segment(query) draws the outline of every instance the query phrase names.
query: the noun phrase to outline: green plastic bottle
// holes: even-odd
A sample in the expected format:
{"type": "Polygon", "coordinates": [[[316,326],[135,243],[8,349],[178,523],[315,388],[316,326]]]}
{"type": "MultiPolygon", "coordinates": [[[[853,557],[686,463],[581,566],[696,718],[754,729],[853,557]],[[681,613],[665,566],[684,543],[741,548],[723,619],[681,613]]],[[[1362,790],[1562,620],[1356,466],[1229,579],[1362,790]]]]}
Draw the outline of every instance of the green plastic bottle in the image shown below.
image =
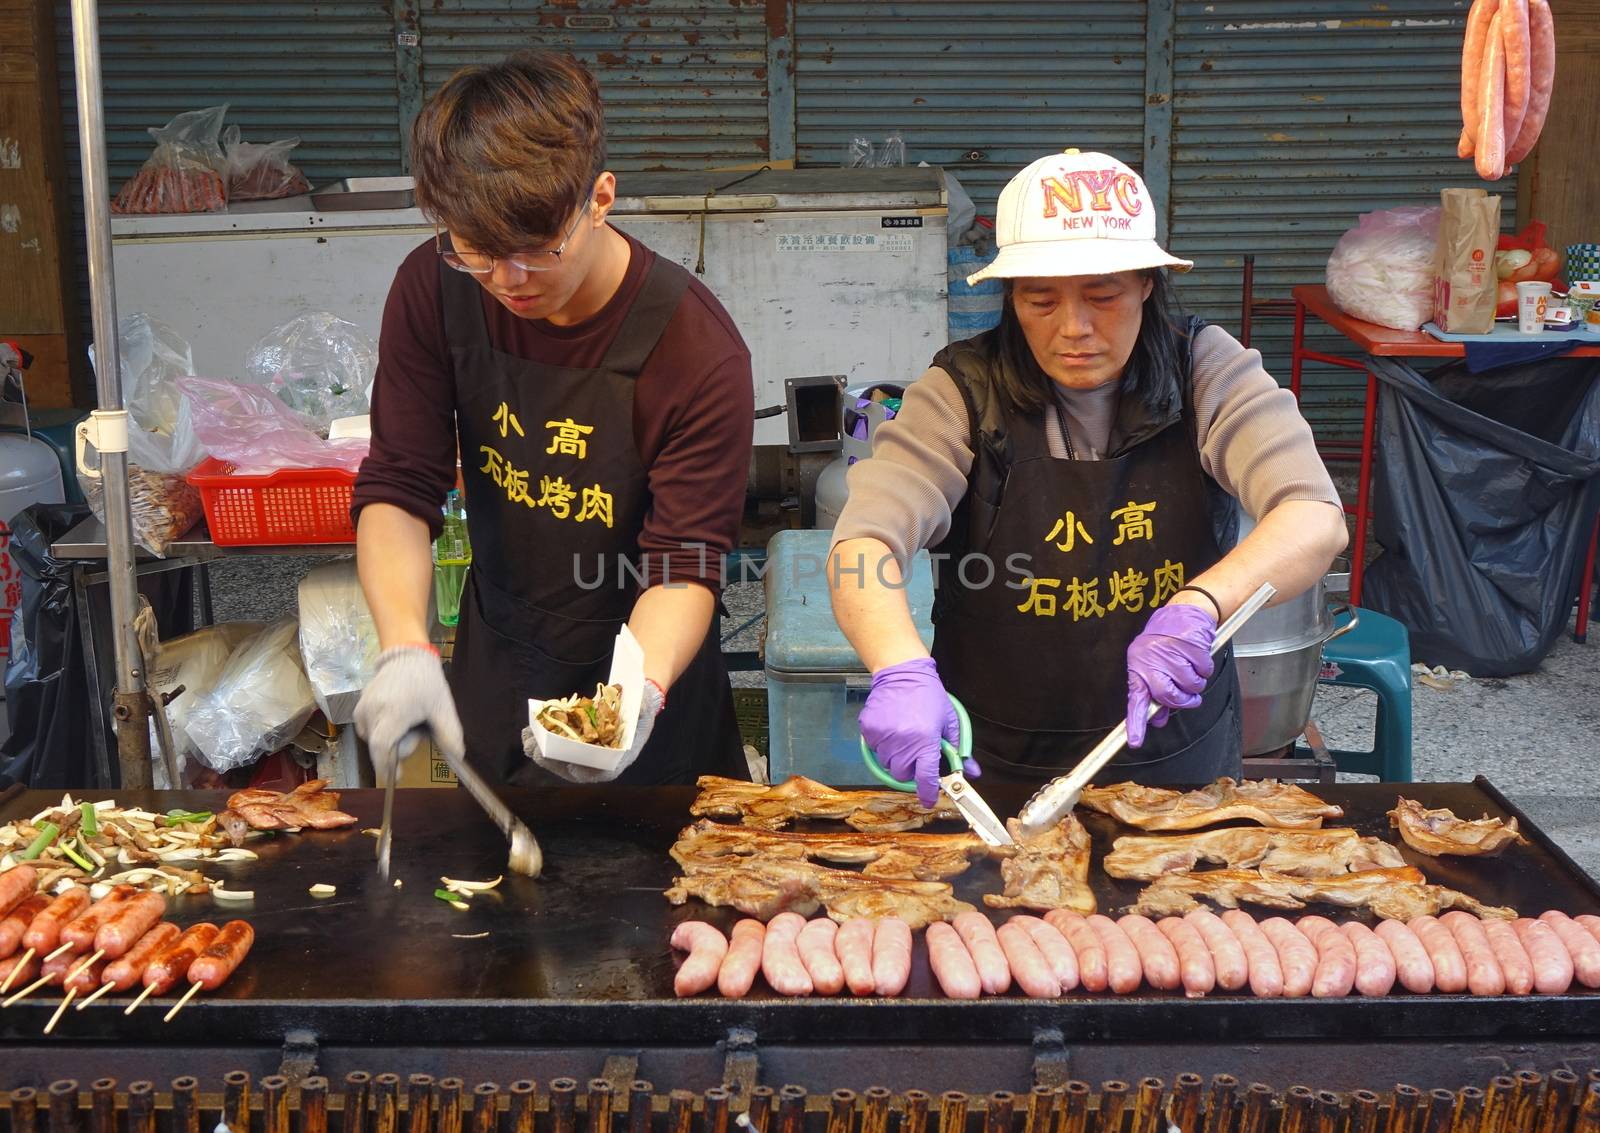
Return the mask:
{"type": "Polygon", "coordinates": [[[453,627],[458,623],[461,596],[472,556],[462,495],[460,489],[451,489],[443,510],[443,528],[433,547],[437,617],[440,625],[453,627]]]}

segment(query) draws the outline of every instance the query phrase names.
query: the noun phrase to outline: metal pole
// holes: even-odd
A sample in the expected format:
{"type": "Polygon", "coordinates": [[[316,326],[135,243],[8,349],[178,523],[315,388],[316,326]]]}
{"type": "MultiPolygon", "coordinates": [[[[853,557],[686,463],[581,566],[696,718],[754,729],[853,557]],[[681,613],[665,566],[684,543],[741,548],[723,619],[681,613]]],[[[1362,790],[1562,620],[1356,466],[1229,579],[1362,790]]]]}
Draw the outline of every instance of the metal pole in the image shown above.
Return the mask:
{"type": "Polygon", "coordinates": [[[137,607],[132,534],[128,495],[125,410],[121,382],[110,230],[97,0],[72,0],[71,6],[85,226],[93,330],[98,411],[91,416],[103,479],[116,688],[113,695],[122,788],[150,788],[149,705],[142,668],[132,626],[137,607]]]}

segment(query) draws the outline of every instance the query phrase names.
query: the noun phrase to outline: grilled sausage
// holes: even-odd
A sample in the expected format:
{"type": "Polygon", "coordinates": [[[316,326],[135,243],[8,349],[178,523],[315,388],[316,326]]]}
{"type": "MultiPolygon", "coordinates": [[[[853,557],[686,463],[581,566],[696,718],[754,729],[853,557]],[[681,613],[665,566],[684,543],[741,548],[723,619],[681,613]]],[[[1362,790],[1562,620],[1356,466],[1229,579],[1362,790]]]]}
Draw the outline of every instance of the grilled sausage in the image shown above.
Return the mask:
{"type": "Polygon", "coordinates": [[[1527,111],[1517,136],[1509,142],[1506,160],[1508,166],[1524,160],[1537,143],[1549,111],[1556,63],[1556,45],[1553,16],[1548,0],[1530,0],[1529,9],[1531,91],[1527,111]]]}
{"type": "Polygon", "coordinates": [[[1440,993],[1452,993],[1464,991],[1468,986],[1465,960],[1453,934],[1433,916],[1418,916],[1407,924],[1427,952],[1433,968],[1435,986],[1440,993]]]}
{"type": "Polygon", "coordinates": [[[1366,925],[1359,922],[1346,922],[1338,928],[1354,948],[1356,960],[1355,990],[1364,997],[1385,996],[1394,986],[1397,976],[1396,962],[1387,944],[1366,925]]]}
{"type": "Polygon", "coordinates": [[[1575,922],[1586,929],[1593,936],[1600,942],[1600,916],[1589,914],[1583,914],[1574,918],[1575,922]]]}
{"type": "Polygon", "coordinates": [[[254,931],[249,922],[235,920],[227,923],[191,965],[187,974],[188,982],[200,984],[203,990],[215,991],[227,981],[247,956],[254,943],[254,931]]]}
{"type": "Polygon", "coordinates": [[[1260,998],[1278,997],[1284,994],[1284,980],[1282,966],[1276,949],[1252,916],[1242,910],[1232,909],[1222,913],[1219,919],[1240,944],[1247,962],[1249,984],[1253,994],[1260,998]]]}
{"type": "Polygon", "coordinates": [[[1534,990],[1539,994],[1563,994],[1570,988],[1574,975],[1573,958],[1548,924],[1528,918],[1521,918],[1513,922],[1513,926],[1529,956],[1533,966],[1534,990]]]}
{"type": "Polygon", "coordinates": [[[950,925],[944,922],[929,924],[926,934],[930,966],[946,998],[976,1000],[982,995],[982,986],[977,967],[959,933],[950,925]]]}
{"type": "Polygon", "coordinates": [[[79,966],[69,971],[62,984],[64,990],[72,992],[77,996],[84,997],[98,989],[103,981],[103,973],[107,962],[102,959],[85,965],[81,963],[84,957],[76,957],[80,962],[79,966]]]}
{"type": "Polygon", "coordinates": [[[1138,914],[1127,914],[1118,919],[1117,923],[1137,950],[1142,966],[1145,982],[1157,990],[1172,990],[1181,986],[1181,971],[1176,951],[1150,920],[1138,914]]]}
{"type": "Polygon", "coordinates": [[[1063,994],[1079,986],[1079,970],[1077,958],[1069,941],[1056,927],[1037,917],[1026,915],[1020,915],[1012,917],[1012,922],[1020,924],[1030,935],[1050,966],[1063,994]]]}
{"type": "Polygon", "coordinates": [[[1087,918],[1087,923],[1098,938],[1106,956],[1108,986],[1114,993],[1125,994],[1137,989],[1143,979],[1143,967],[1138,950],[1118,924],[1102,914],[1094,914],[1087,918]]]}
{"type": "Polygon", "coordinates": [[[874,918],[858,917],[847,921],[840,927],[834,942],[835,952],[841,964],[847,985],[854,996],[873,995],[876,985],[872,968],[872,950],[876,924],[874,918]]]}
{"type": "Polygon", "coordinates": [[[138,984],[148,963],[160,952],[169,946],[179,938],[181,931],[176,925],[169,923],[160,923],[146,933],[119,959],[107,964],[104,969],[103,980],[114,985],[113,990],[120,992],[127,991],[138,984]]]}
{"type": "Polygon", "coordinates": [[[728,947],[727,938],[715,927],[700,921],[686,921],[676,926],[670,939],[671,948],[688,952],[688,956],[675,974],[674,989],[676,995],[682,997],[696,995],[712,987],[715,983],[728,947]]]}
{"type": "Polygon", "coordinates": [[[1245,987],[1249,978],[1249,964],[1240,940],[1220,917],[1208,910],[1201,909],[1188,912],[1184,918],[1199,934],[1212,960],[1217,987],[1225,991],[1237,991],[1245,987]]]}
{"type": "Polygon", "coordinates": [[[1271,943],[1277,954],[1283,977],[1283,995],[1290,997],[1305,996],[1313,990],[1318,964],[1318,953],[1315,947],[1295,925],[1282,917],[1271,917],[1260,922],[1259,928],[1271,943]]]}
{"type": "Polygon", "coordinates": [[[1493,181],[1504,176],[1507,139],[1505,133],[1505,46],[1503,32],[1503,13],[1497,10],[1491,20],[1486,36],[1483,64],[1480,74],[1474,145],[1475,168],[1481,178],[1493,181]]]}
{"type": "Polygon", "coordinates": [[[1435,985],[1435,975],[1432,961],[1425,947],[1412,929],[1403,922],[1396,920],[1382,920],[1373,931],[1388,947],[1395,962],[1398,980],[1405,989],[1413,993],[1424,994],[1431,992],[1435,985]]]}
{"type": "Polygon", "coordinates": [[[53,952],[61,942],[60,933],[64,926],[89,908],[91,901],[88,890],[80,886],[74,886],[59,895],[42,911],[35,916],[23,936],[22,943],[25,948],[32,948],[42,956],[53,952]]]}
{"type": "Polygon", "coordinates": [[[38,876],[34,868],[26,864],[18,864],[0,874],[0,919],[7,917],[18,905],[35,892],[38,876]]]}
{"type": "Polygon", "coordinates": [[[799,933],[805,926],[805,919],[798,914],[789,912],[779,914],[768,923],[762,945],[761,970],[768,984],[782,996],[803,996],[812,993],[813,985],[798,952],[797,942],[799,933]]]}
{"type": "Polygon", "coordinates": [[[95,966],[86,962],[91,958],[83,954],[72,952],[66,952],[45,961],[40,970],[40,976],[49,979],[49,986],[63,986],[68,978],[95,966]]]}
{"type": "Polygon", "coordinates": [[[718,974],[718,990],[721,995],[728,998],[741,998],[748,994],[761,967],[764,948],[765,927],[759,920],[743,919],[736,923],[731,934],[730,946],[718,974]]]}
{"type": "Polygon", "coordinates": [[[798,951],[816,992],[822,995],[836,995],[845,987],[845,976],[835,950],[838,924],[824,916],[808,921],[797,937],[798,951]]]}
{"type": "Polygon", "coordinates": [[[1167,917],[1155,923],[1157,928],[1173,946],[1180,964],[1180,976],[1186,997],[1202,997],[1216,987],[1215,964],[1203,938],[1195,927],[1180,917],[1167,917]]]}
{"type": "Polygon", "coordinates": [[[1534,987],[1533,964],[1514,928],[1509,922],[1490,919],[1482,923],[1483,930],[1503,975],[1507,992],[1514,995],[1527,995],[1532,993],[1534,987]]]}
{"type": "Polygon", "coordinates": [[[131,885],[118,885],[80,915],[62,927],[60,933],[60,944],[69,944],[75,952],[90,952],[93,948],[100,927],[121,912],[137,892],[131,885]]]}
{"type": "Polygon", "coordinates": [[[5,959],[0,959],[0,986],[6,986],[8,991],[25,986],[35,980],[40,964],[39,956],[23,952],[5,959]],[[13,969],[19,969],[13,977],[13,969]]]}
{"type": "Polygon", "coordinates": [[[998,941],[994,927],[987,917],[978,912],[965,912],[957,916],[952,923],[966,945],[979,973],[983,992],[992,995],[1002,994],[1010,988],[1011,972],[1004,953],[998,941]]]}
{"type": "Polygon", "coordinates": [[[910,975],[912,947],[912,935],[908,924],[900,918],[891,916],[878,921],[874,931],[873,950],[873,968],[875,992],[878,996],[894,996],[903,991],[910,975]]]}
{"type": "Polygon", "coordinates": [[[1093,992],[1105,991],[1108,987],[1107,960],[1105,948],[1083,915],[1072,910],[1054,909],[1043,914],[1045,922],[1058,930],[1067,940],[1074,952],[1081,984],[1085,990],[1093,992]]]}
{"type": "Polygon", "coordinates": [[[1575,975],[1579,983],[1590,989],[1600,987],[1600,943],[1572,919],[1560,911],[1551,910],[1542,914],[1539,919],[1550,926],[1567,950],[1573,961],[1575,975]]]}
{"type": "Polygon", "coordinates": [[[1297,923],[1297,927],[1316,947],[1318,959],[1311,995],[1318,998],[1341,998],[1349,995],[1354,988],[1358,965],[1354,947],[1333,922],[1321,916],[1303,916],[1297,923]]]}
{"type": "Polygon", "coordinates": [[[1475,995],[1496,996],[1505,993],[1505,980],[1492,948],[1477,917],[1460,910],[1443,913],[1438,922],[1449,929],[1461,951],[1466,966],[1468,991],[1475,995]]]}
{"type": "Polygon", "coordinates": [[[33,919],[51,903],[50,896],[36,893],[26,898],[5,917],[0,919],[0,958],[8,957],[21,950],[23,937],[33,919]]]}
{"type": "Polygon", "coordinates": [[[201,922],[190,927],[174,942],[151,959],[141,976],[141,983],[156,995],[164,995],[186,976],[190,967],[200,954],[213,942],[219,931],[216,925],[206,922],[201,922]]]}
{"type": "Polygon", "coordinates": [[[1020,989],[1031,998],[1058,998],[1061,992],[1059,980],[1055,977],[1049,962],[1024,926],[1009,920],[996,929],[997,940],[1004,953],[1010,971],[1020,989]]]}
{"type": "Polygon", "coordinates": [[[145,892],[132,897],[102,924],[94,937],[93,950],[103,952],[107,959],[114,960],[119,958],[163,918],[167,908],[166,898],[159,893],[145,892]]]}
{"type": "Polygon", "coordinates": [[[1507,150],[1519,135],[1531,99],[1531,51],[1528,0],[1500,0],[1499,10],[1505,60],[1504,134],[1507,150]]]}

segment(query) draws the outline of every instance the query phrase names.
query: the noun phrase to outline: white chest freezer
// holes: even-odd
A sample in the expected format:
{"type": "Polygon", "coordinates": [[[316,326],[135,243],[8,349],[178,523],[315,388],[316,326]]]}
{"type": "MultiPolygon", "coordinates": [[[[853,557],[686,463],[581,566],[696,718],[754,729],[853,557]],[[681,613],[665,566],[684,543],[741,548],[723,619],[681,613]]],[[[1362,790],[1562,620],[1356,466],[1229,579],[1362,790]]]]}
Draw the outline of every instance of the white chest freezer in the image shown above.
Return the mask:
{"type": "MultiPolygon", "coordinates": [[[[851,386],[877,381],[910,381],[946,342],[946,212],[942,174],[936,167],[877,170],[620,173],[616,226],[699,275],[730,313],[752,351],[756,407],[784,406],[787,378],[841,374],[851,386]]],[[[197,373],[224,378],[242,373],[247,352],[259,337],[303,310],[326,310],[360,325],[376,338],[390,282],[403,257],[434,233],[417,208],[319,210],[305,197],[237,205],[225,213],[112,218],[117,307],[121,314],[143,311],[168,324],[190,341],[197,373]]],[[[781,446],[789,439],[789,423],[780,415],[757,420],[756,444],[781,446]]]]}

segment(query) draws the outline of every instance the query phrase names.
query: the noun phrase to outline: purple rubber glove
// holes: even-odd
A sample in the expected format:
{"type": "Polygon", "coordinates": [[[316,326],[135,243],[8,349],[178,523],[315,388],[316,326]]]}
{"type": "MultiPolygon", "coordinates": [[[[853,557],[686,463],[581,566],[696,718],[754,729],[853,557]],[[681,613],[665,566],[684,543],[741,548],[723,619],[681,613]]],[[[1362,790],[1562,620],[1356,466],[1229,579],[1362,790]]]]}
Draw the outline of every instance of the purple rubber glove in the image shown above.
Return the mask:
{"type": "MultiPolygon", "coordinates": [[[[883,768],[900,781],[915,780],[919,802],[930,809],[937,804],[943,767],[940,740],[959,743],[959,721],[931,658],[919,658],[883,668],[874,674],[868,698],[859,715],[859,730],[883,768]]],[[[975,779],[980,773],[976,762],[967,760],[964,773],[975,779]]]]}
{"type": "Polygon", "coordinates": [[[1146,718],[1152,701],[1161,707],[1149,723],[1161,728],[1166,723],[1171,709],[1195,708],[1216,665],[1211,653],[1218,622],[1207,609],[1190,604],[1168,604],[1151,615],[1143,631],[1130,644],[1127,651],[1128,691],[1127,731],[1129,748],[1140,749],[1146,737],[1146,718]]]}

